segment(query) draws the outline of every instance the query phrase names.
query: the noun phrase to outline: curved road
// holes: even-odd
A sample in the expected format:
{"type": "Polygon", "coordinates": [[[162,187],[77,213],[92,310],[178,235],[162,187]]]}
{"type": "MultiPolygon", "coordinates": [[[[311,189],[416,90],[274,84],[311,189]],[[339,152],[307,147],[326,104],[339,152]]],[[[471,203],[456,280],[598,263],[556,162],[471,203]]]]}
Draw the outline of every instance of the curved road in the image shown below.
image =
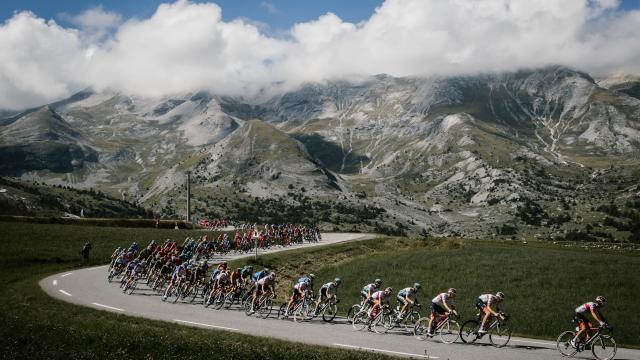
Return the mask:
{"type": "MultiPolygon", "coordinates": [[[[173,322],[183,325],[231,331],[292,341],[350,349],[379,352],[391,355],[424,359],[459,359],[534,360],[563,359],[555,348],[555,342],[522,338],[512,338],[508,346],[499,350],[487,344],[488,340],[483,339],[473,346],[457,343],[448,345],[440,343],[436,340],[419,341],[412,336],[399,332],[381,335],[365,331],[355,331],[344,319],[336,318],[335,323],[324,323],[320,318],[304,323],[295,323],[274,318],[273,314],[267,320],[248,316],[238,308],[227,310],[205,309],[202,305],[179,302],[175,304],[162,302],[161,296],[140,284],[133,295],[124,294],[116,283],[107,283],[106,278],[106,266],[99,266],[51,276],[41,280],[40,285],[50,296],[72,303],[112,312],[158,320],[173,322]]],[[[376,237],[369,234],[350,234],[326,233],[321,243],[267,251],[260,254],[376,237]]],[[[640,359],[640,350],[619,349],[616,359],[640,359]]],[[[575,358],[591,359],[590,352],[584,352],[575,358]]],[[[228,256],[224,259],[235,259],[252,255],[228,256]]]]}

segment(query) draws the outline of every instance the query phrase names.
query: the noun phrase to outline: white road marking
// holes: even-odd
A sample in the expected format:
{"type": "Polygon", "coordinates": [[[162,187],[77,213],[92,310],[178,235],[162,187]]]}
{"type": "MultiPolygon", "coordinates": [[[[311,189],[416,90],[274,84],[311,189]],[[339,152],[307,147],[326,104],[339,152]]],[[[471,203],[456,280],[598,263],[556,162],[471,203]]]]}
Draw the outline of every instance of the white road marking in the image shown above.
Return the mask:
{"type": "Polygon", "coordinates": [[[96,306],[97,306],[113,310],[120,311],[124,312],[126,310],[118,308],[105,305],[98,303],[93,302],[92,304],[96,306]]]}
{"type": "Polygon", "coordinates": [[[64,290],[61,289],[58,291],[65,295],[71,297],[72,295],[64,290]]]}
{"type": "Polygon", "coordinates": [[[183,323],[202,326],[208,327],[221,329],[225,330],[236,331],[241,331],[238,329],[232,328],[207,324],[196,322],[189,321],[183,320],[175,319],[172,321],[183,323]]]}
{"type": "Polygon", "coordinates": [[[555,347],[556,344],[543,342],[530,341],[526,340],[520,340],[512,339],[510,340],[514,342],[529,343],[534,344],[545,345],[555,347]]]}
{"type": "Polygon", "coordinates": [[[53,286],[57,286],[57,282],[58,284],[57,280],[53,280],[52,282],[53,286]]]}
{"type": "Polygon", "coordinates": [[[424,358],[429,359],[439,359],[439,357],[409,353],[393,351],[389,350],[373,348],[364,347],[344,344],[334,343],[333,345],[335,346],[349,348],[359,350],[366,350],[376,352],[390,353],[392,354],[403,355],[407,356],[424,358]]]}
{"type": "Polygon", "coordinates": [[[70,275],[73,273],[71,272],[67,273],[64,274],[60,276],[62,277],[65,277],[70,275]]]}

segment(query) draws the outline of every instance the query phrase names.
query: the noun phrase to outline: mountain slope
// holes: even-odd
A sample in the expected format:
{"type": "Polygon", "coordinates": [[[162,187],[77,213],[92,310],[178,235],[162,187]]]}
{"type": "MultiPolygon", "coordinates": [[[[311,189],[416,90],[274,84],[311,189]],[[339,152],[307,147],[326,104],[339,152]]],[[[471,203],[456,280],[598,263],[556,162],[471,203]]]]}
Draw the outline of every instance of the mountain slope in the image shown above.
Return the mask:
{"type": "Polygon", "coordinates": [[[70,172],[82,167],[85,161],[96,162],[98,157],[96,152],[88,146],[82,135],[71,127],[66,121],[49,106],[45,106],[38,110],[25,115],[0,128],[0,174],[21,174],[26,171],[47,169],[56,172],[63,173],[70,172]]]}
{"type": "MultiPolygon", "coordinates": [[[[275,206],[299,210],[319,207],[326,210],[316,221],[357,224],[362,230],[407,231],[447,234],[557,237],[590,227],[604,226],[601,236],[625,237],[624,231],[598,224],[598,207],[611,201],[626,201],[638,196],[637,180],[640,176],[640,101],[620,86],[628,82],[596,82],[587,74],[558,66],[508,73],[453,77],[397,78],[386,75],[312,83],[262,101],[200,92],[156,98],[142,98],[119,93],[86,91],[50,107],[65,123],[53,122],[46,126],[57,129],[60,139],[86,145],[100,154],[98,161],[57,174],[49,170],[22,169],[22,177],[87,189],[92,187],[148,206],[170,217],[184,213],[184,184],[187,172],[192,172],[194,200],[193,205],[198,217],[214,212],[221,215],[252,206],[275,206]]],[[[38,139],[22,137],[21,144],[37,146],[38,139]]],[[[29,123],[28,113],[16,119],[29,123]]],[[[259,212],[251,213],[252,221],[260,219],[259,212]]]]}

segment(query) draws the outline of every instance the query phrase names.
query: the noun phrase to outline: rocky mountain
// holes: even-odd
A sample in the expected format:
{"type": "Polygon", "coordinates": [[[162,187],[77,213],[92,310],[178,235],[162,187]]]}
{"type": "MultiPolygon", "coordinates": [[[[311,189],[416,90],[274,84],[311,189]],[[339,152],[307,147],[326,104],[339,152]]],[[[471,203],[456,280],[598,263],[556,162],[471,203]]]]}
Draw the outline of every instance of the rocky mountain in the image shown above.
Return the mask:
{"type": "Polygon", "coordinates": [[[89,144],[80,132],[74,129],[54,110],[48,105],[13,119],[7,119],[0,129],[0,173],[13,175],[22,173],[26,171],[34,171],[48,169],[57,172],[71,172],[82,167],[84,162],[96,162],[98,157],[96,152],[89,144]]]}
{"type": "MultiPolygon", "coordinates": [[[[587,74],[558,66],[510,73],[452,77],[398,78],[385,75],[308,84],[265,100],[225,97],[203,92],[148,99],[116,93],[86,91],[0,126],[4,138],[19,133],[15,123],[33,124],[33,118],[52,118],[38,129],[52,129],[60,141],[77,145],[85,156],[71,168],[23,166],[16,162],[2,173],[80,188],[95,188],[140,203],[168,216],[183,212],[185,172],[191,171],[194,180],[195,208],[199,216],[214,213],[267,221],[255,207],[279,206],[300,209],[313,220],[357,229],[439,234],[558,237],[586,231],[586,224],[604,226],[599,237],[625,239],[625,232],[599,224],[598,206],[640,197],[640,100],[635,94],[635,81],[594,80],[587,74]]],[[[35,147],[40,140],[22,135],[12,146],[35,147]]]]}

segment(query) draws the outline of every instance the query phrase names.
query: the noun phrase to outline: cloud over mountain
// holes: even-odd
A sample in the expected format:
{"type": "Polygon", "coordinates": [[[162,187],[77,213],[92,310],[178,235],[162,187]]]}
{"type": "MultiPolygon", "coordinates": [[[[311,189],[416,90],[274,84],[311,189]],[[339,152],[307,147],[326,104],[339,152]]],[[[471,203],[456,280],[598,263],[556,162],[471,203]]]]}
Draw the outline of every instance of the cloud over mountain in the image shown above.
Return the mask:
{"type": "Polygon", "coordinates": [[[313,21],[294,25],[286,37],[269,37],[248,20],[222,21],[222,8],[213,3],[192,3],[185,1],[161,5],[149,19],[123,19],[98,7],[73,17],[78,28],[66,28],[29,12],[18,13],[0,26],[0,108],[18,109],[59,99],[81,88],[111,89],[137,95],[152,96],[205,89],[224,94],[251,94],[275,83],[283,87],[293,87],[305,81],[315,81],[343,76],[385,73],[397,76],[414,75],[445,75],[503,71],[554,64],[560,64],[599,74],[622,73],[640,74],[640,11],[621,11],[616,0],[573,0],[555,1],[497,0],[464,1],[460,0],[425,1],[417,0],[387,0],[364,22],[357,24],[346,22],[330,12],[313,21]],[[91,18],[102,20],[101,27],[89,26],[91,18]]]}

